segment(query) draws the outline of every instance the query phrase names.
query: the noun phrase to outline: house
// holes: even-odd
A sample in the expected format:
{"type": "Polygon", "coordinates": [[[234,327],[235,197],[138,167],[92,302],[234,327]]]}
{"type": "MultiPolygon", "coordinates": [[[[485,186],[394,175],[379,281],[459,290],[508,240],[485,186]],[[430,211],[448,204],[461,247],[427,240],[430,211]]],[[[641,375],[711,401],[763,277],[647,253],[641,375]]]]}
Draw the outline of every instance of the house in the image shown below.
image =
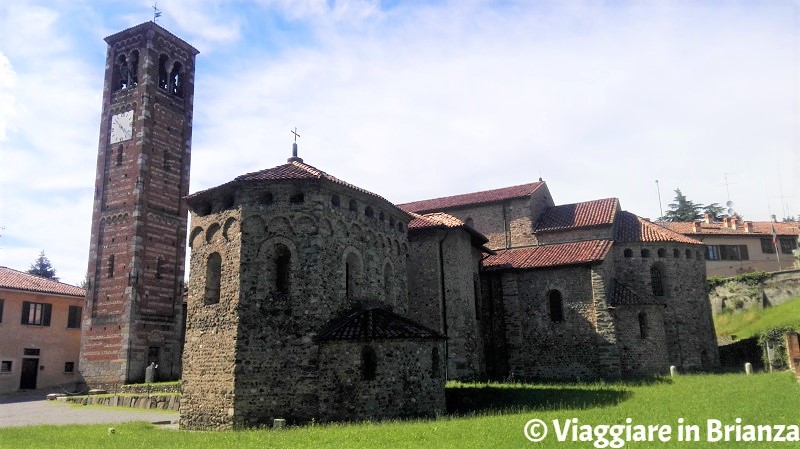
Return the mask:
{"type": "Polygon", "coordinates": [[[705,244],[706,269],[709,276],[728,276],[757,271],[778,271],[792,268],[794,263],[793,251],[797,248],[800,226],[800,222],[745,221],[735,217],[726,217],[716,222],[711,214],[706,214],[703,220],[691,222],[665,222],[660,224],[685,236],[698,240],[705,244]],[[773,232],[776,237],[773,243],[773,232]]]}
{"type": "Polygon", "coordinates": [[[0,266],[0,393],[60,386],[71,392],[75,385],[82,382],[78,368],[80,345],[82,312],[86,292],[80,288],[0,266]]]}

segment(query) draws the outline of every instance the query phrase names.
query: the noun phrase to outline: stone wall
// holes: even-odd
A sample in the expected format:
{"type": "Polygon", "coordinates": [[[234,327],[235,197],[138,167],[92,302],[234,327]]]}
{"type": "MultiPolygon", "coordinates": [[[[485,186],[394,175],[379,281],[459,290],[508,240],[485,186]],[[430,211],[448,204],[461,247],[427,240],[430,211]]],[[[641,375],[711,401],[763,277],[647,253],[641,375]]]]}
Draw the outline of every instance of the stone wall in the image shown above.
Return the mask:
{"type": "Polygon", "coordinates": [[[613,226],[610,225],[606,226],[597,226],[588,228],[574,229],[559,231],[537,232],[536,237],[538,244],[542,245],[558,243],[574,242],[592,240],[613,240],[613,226]]]}
{"type": "Polygon", "coordinates": [[[781,304],[790,299],[800,296],[800,270],[790,270],[774,273],[771,277],[762,281],[756,285],[750,285],[740,282],[727,282],[712,289],[709,295],[713,313],[720,313],[724,310],[734,310],[766,307],[781,304]]]}
{"type": "Polygon", "coordinates": [[[409,317],[414,320],[445,335],[448,339],[446,343],[447,379],[482,377],[485,373],[483,357],[483,347],[480,336],[478,307],[479,295],[479,266],[482,254],[472,243],[470,233],[461,228],[449,229],[436,229],[412,232],[409,238],[410,249],[409,258],[409,317]],[[442,284],[442,270],[446,281],[442,284]],[[443,305],[442,294],[447,298],[443,305]]]}
{"type": "Polygon", "coordinates": [[[616,325],[616,332],[619,346],[621,371],[626,377],[647,376],[657,374],[667,374],[669,369],[669,361],[663,312],[665,308],[661,305],[622,305],[615,308],[613,314],[616,325]],[[644,318],[645,331],[640,326],[640,317],[644,318]]]}
{"type": "Polygon", "coordinates": [[[319,416],[324,421],[361,420],[367,419],[374,420],[425,416],[432,417],[445,413],[443,342],[435,341],[396,340],[375,342],[327,342],[320,347],[319,416]],[[362,379],[361,357],[362,349],[366,344],[375,351],[377,361],[374,379],[366,380],[362,379]]]}

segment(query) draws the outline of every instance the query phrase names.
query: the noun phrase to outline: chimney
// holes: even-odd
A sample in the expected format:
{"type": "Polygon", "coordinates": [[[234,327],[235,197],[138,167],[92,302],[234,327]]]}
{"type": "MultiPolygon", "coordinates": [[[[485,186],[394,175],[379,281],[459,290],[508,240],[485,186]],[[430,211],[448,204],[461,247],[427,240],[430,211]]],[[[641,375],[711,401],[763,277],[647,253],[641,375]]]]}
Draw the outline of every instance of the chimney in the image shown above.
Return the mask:
{"type": "Polygon", "coordinates": [[[723,222],[723,226],[724,228],[728,228],[729,226],[729,217],[725,216],[727,217],[723,217],[722,222],[723,222]]]}
{"type": "Polygon", "coordinates": [[[738,219],[735,217],[734,217],[730,219],[730,222],[731,226],[730,226],[733,230],[737,230],[738,228],[738,219]]]}
{"type": "Polygon", "coordinates": [[[708,224],[712,223],[714,220],[714,214],[708,212],[706,213],[705,214],[705,223],[708,224]]]}
{"type": "Polygon", "coordinates": [[[746,221],[745,223],[744,221],[745,232],[750,233],[754,232],[753,231],[753,223],[750,221],[746,221]]]}
{"type": "Polygon", "coordinates": [[[701,222],[699,221],[695,221],[693,222],[692,231],[695,233],[699,233],[701,230],[701,222]]]}
{"type": "Polygon", "coordinates": [[[777,223],[777,218],[775,214],[772,214],[771,217],[771,219],[773,223],[777,223]]]}

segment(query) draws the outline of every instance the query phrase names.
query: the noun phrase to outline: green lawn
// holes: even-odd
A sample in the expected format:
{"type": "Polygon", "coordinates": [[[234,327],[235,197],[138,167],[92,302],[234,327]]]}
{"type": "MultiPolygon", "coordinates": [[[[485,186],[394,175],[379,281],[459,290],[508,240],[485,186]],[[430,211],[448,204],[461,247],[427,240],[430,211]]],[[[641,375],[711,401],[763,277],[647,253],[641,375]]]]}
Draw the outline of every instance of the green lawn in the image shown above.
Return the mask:
{"type": "MultiPolygon", "coordinates": [[[[742,418],[745,424],[800,424],[800,385],[789,372],[748,376],[737,374],[713,375],[691,375],[631,383],[506,385],[452,384],[447,387],[449,405],[459,415],[424,421],[321,425],[292,428],[282,431],[187,432],[159,429],[149,424],[115,424],[116,433],[108,434],[108,425],[90,426],[46,426],[0,429],[0,447],[83,448],[93,447],[136,448],[162,447],[175,448],[454,448],[592,448],[593,442],[557,442],[552,429],[552,420],[578,419],[580,424],[619,424],[632,417],[634,424],[668,424],[677,432],[677,420],[684,417],[686,424],[700,424],[704,441],[706,419],[718,419],[733,425],[736,418],[742,418]],[[542,443],[531,443],[523,437],[522,428],[531,418],[540,418],[551,426],[548,437],[542,443]]],[[[717,448],[796,447],[797,443],[705,442],[677,443],[674,438],[670,443],[628,443],[624,447],[643,448],[717,448]]]]}
{"type": "Polygon", "coordinates": [[[736,335],[739,340],[755,336],[770,328],[792,326],[800,328],[800,297],[788,301],[782,304],[764,309],[719,314],[714,317],[716,333],[719,336],[725,336],[736,335]]]}

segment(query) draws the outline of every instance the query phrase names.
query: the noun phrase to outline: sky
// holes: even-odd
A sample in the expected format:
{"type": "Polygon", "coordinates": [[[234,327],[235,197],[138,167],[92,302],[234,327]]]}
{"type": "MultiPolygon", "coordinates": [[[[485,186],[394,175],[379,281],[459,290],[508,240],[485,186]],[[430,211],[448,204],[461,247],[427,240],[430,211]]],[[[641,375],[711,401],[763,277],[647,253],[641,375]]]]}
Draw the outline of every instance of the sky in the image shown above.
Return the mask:
{"type": "MultiPolygon", "coordinates": [[[[222,0],[160,0],[158,23],[197,48],[190,193],[224,183],[241,174],[283,164],[291,154],[292,129],[298,127],[300,156],[309,164],[398,203],[546,180],[557,205],[617,196],[624,210],[655,220],[680,190],[695,203],[733,202],[735,211],[751,221],[800,214],[800,0],[753,2],[496,1],[222,0]]],[[[106,47],[104,37],[153,18],[153,0],[139,1],[0,1],[0,265],[26,271],[43,249],[64,282],[78,284],[86,277],[106,47]]]]}

